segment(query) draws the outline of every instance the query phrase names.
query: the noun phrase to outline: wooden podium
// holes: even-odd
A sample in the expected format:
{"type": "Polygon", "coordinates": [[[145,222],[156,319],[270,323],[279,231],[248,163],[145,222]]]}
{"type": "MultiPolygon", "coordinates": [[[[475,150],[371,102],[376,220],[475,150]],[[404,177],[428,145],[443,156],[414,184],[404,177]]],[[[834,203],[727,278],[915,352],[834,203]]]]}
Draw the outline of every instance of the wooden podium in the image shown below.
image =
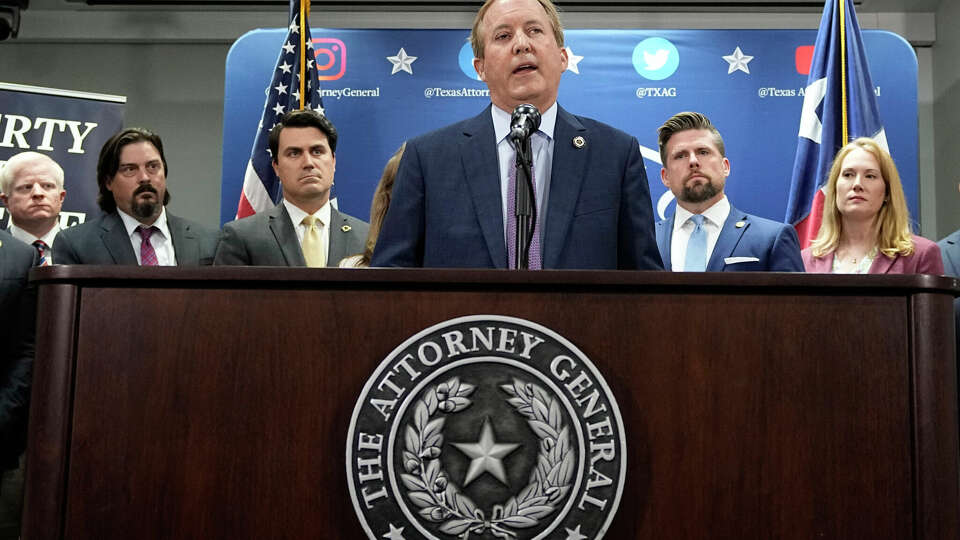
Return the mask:
{"type": "Polygon", "coordinates": [[[409,337],[439,322],[470,314],[506,315],[533,321],[565,337],[588,356],[604,376],[619,403],[627,436],[627,481],[608,539],[797,538],[960,539],[960,459],[953,309],[954,279],[929,276],[836,276],[776,274],[679,274],[638,272],[365,270],[246,268],[47,267],[32,273],[40,297],[37,353],[30,423],[23,539],[158,539],[365,538],[346,489],[345,440],[353,406],[368,377],[389,352],[409,337]]]}

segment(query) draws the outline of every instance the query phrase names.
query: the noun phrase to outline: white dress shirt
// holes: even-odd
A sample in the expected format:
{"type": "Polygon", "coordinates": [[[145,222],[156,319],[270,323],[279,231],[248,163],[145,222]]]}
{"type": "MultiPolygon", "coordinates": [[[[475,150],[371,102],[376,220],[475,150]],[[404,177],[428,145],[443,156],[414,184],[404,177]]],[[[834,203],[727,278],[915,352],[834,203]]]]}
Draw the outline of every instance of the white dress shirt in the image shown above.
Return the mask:
{"type": "Polygon", "coordinates": [[[31,245],[38,240],[43,241],[47,246],[44,252],[45,257],[52,264],[54,263],[53,256],[53,243],[56,236],[61,230],[59,219],[49,231],[41,237],[37,237],[30,233],[16,226],[11,217],[8,227],[8,232],[15,238],[31,245]]]}
{"type": "MultiPolygon", "coordinates": [[[[541,113],[541,123],[539,129],[531,137],[531,148],[533,155],[533,172],[535,184],[537,219],[542,236],[552,168],[552,158],[554,146],[554,131],[557,114],[557,106],[555,102],[547,111],[541,113]]],[[[506,112],[494,105],[491,109],[497,147],[501,185],[503,227],[506,246],[507,216],[514,211],[513,202],[508,200],[509,176],[511,167],[515,167],[515,151],[508,137],[512,112],[506,112]]]]}
{"type": "MultiPolygon", "coordinates": [[[[331,214],[331,206],[329,201],[316,212],[312,214],[318,220],[317,225],[320,229],[320,235],[322,240],[324,252],[329,259],[329,242],[331,214]]],[[[310,215],[292,203],[284,199],[282,202],[285,206],[297,235],[298,241],[301,245],[306,231],[306,226],[302,222],[305,217],[310,215]]]]}
{"type": "MultiPolygon", "coordinates": [[[[158,266],[177,266],[172,237],[168,225],[164,207],[157,219],[151,226],[158,228],[150,237],[150,243],[153,247],[157,258],[158,266]]],[[[135,218],[127,214],[118,208],[117,211],[123,223],[132,245],[138,264],[142,264],[140,248],[142,241],[138,228],[142,226],[150,227],[141,223],[135,218]]]]}
{"type": "MultiPolygon", "coordinates": [[[[673,271],[683,271],[685,267],[686,250],[689,239],[696,226],[690,218],[694,215],[677,204],[671,243],[671,266],[673,271]]],[[[705,218],[703,227],[707,235],[706,255],[708,265],[723,226],[730,213],[730,205],[725,195],[702,214],[705,218]]]]}

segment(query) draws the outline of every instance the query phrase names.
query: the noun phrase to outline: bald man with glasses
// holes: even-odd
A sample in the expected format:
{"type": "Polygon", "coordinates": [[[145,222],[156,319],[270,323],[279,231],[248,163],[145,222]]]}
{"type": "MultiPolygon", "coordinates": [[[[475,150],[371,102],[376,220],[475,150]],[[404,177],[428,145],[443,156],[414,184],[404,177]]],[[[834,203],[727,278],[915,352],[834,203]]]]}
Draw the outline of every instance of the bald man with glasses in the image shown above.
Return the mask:
{"type": "Polygon", "coordinates": [[[54,246],[56,264],[109,264],[154,266],[192,266],[213,264],[219,233],[188,220],[171,215],[164,208],[171,198],[166,186],[167,165],[160,136],[142,128],[128,128],[112,136],[101,149],[97,169],[97,179],[99,188],[98,203],[106,215],[61,232],[56,238],[54,246]]]}

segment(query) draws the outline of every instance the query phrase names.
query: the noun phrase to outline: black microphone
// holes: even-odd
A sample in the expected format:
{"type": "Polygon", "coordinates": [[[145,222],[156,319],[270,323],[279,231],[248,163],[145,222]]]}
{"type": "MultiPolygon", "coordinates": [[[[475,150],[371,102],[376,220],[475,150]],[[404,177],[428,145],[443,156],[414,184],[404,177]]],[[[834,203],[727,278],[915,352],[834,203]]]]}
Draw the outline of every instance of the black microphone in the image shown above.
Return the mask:
{"type": "Polygon", "coordinates": [[[528,138],[538,129],[541,122],[541,117],[540,113],[536,107],[530,104],[521,104],[516,107],[511,117],[510,138],[514,141],[521,141],[528,138]]]}

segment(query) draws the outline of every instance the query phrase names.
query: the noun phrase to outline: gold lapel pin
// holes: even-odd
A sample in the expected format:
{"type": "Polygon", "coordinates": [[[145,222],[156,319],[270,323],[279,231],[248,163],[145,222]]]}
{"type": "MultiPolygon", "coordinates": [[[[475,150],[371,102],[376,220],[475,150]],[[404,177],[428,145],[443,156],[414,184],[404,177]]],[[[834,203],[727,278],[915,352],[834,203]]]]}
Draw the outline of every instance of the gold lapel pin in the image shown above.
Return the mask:
{"type": "Polygon", "coordinates": [[[737,221],[735,225],[736,228],[743,228],[746,224],[746,222],[744,221],[737,221]]]}
{"type": "Polygon", "coordinates": [[[585,138],[581,136],[577,136],[572,139],[572,143],[575,148],[580,149],[584,147],[586,143],[585,138]]]}
{"type": "Polygon", "coordinates": [[[349,225],[345,225],[341,227],[341,231],[345,233],[351,231],[352,229],[349,225]]]}

